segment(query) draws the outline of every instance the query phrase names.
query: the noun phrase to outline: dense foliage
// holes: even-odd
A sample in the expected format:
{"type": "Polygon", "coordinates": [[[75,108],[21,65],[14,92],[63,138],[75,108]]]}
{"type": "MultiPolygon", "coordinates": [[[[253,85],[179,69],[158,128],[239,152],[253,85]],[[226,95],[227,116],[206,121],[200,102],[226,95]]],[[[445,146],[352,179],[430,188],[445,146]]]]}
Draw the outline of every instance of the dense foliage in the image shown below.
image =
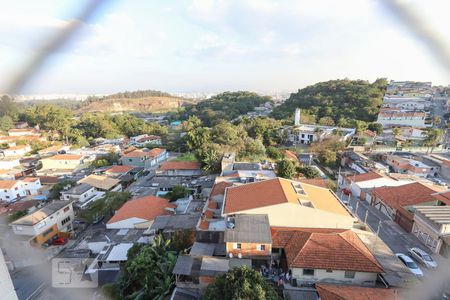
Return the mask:
{"type": "Polygon", "coordinates": [[[134,245],[128,252],[128,260],[123,271],[123,274],[118,283],[118,288],[121,299],[165,299],[172,291],[175,285],[175,279],[172,271],[175,265],[177,257],[176,252],[171,249],[172,246],[170,240],[165,240],[159,235],[155,237],[153,244],[147,245],[134,245]]]}
{"type": "Polygon", "coordinates": [[[24,209],[26,210],[21,210],[13,212],[13,213],[8,216],[8,223],[14,222],[16,220],[28,214],[28,210],[24,209]]]}
{"type": "Polygon", "coordinates": [[[298,92],[293,94],[281,105],[275,108],[272,115],[278,119],[291,117],[296,108],[301,108],[304,114],[312,115],[316,122],[320,122],[327,125],[342,124],[349,120],[358,120],[371,122],[375,120],[382,102],[387,83],[386,79],[378,79],[372,83],[361,80],[353,80],[346,79],[342,80],[334,80],[315,84],[299,90],[298,92]]]}
{"type": "Polygon", "coordinates": [[[93,202],[88,205],[88,207],[80,211],[79,216],[83,219],[90,223],[94,222],[97,219],[111,215],[118,209],[127,201],[131,198],[131,194],[128,192],[106,192],[106,194],[100,199],[93,202]]]}
{"type": "Polygon", "coordinates": [[[204,125],[209,127],[214,125],[223,120],[229,121],[254,110],[254,108],[262,105],[267,102],[272,102],[271,98],[267,96],[261,96],[252,92],[241,91],[237,92],[226,92],[212,97],[196,104],[186,106],[184,110],[175,115],[177,119],[185,120],[190,116],[197,116],[202,121],[204,125]]]}
{"type": "Polygon", "coordinates": [[[320,174],[317,169],[314,168],[309,166],[302,166],[297,168],[297,171],[302,174],[302,175],[308,179],[312,179],[320,177],[320,174]]]}
{"type": "Polygon", "coordinates": [[[237,268],[233,268],[224,275],[215,278],[214,282],[209,285],[205,290],[202,299],[208,300],[217,299],[227,300],[246,299],[264,300],[275,299],[280,299],[275,291],[262,276],[260,273],[245,266],[237,268]]]}
{"type": "Polygon", "coordinates": [[[101,100],[114,99],[136,99],[148,97],[172,97],[169,93],[153,90],[138,90],[136,91],[128,91],[116,93],[105,96],[99,97],[95,96],[91,96],[86,99],[85,103],[88,103],[101,100]]]}
{"type": "Polygon", "coordinates": [[[296,165],[292,160],[288,159],[284,159],[277,162],[277,176],[283,178],[290,179],[294,178],[297,174],[296,165]]]}
{"type": "Polygon", "coordinates": [[[170,200],[171,201],[175,201],[178,199],[183,198],[189,195],[190,191],[185,187],[181,185],[174,185],[171,190],[166,194],[163,197],[170,200]]]}

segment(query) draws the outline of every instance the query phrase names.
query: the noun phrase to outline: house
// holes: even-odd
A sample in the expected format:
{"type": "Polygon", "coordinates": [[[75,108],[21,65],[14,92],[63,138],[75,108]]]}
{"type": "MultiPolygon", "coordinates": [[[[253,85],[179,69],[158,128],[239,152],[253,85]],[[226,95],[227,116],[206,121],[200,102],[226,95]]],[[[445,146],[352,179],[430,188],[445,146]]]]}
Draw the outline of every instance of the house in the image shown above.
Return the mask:
{"type": "Polygon", "coordinates": [[[113,166],[105,170],[105,175],[113,177],[118,177],[127,174],[132,170],[135,168],[133,166],[129,166],[115,165],[117,166],[113,166]]]}
{"type": "Polygon", "coordinates": [[[378,275],[385,272],[377,260],[367,247],[361,240],[356,233],[350,230],[313,228],[307,229],[277,228],[272,228],[272,246],[275,253],[279,253],[280,264],[284,272],[290,272],[297,283],[327,282],[336,283],[374,286],[377,279],[378,275]]]}
{"type": "Polygon", "coordinates": [[[144,135],[140,135],[133,137],[131,137],[130,140],[129,144],[134,146],[143,147],[147,145],[148,144],[157,145],[161,145],[162,143],[161,138],[160,136],[143,134],[144,135]]]}
{"type": "Polygon", "coordinates": [[[8,131],[8,135],[14,137],[33,136],[39,135],[39,133],[33,128],[13,128],[15,129],[11,129],[8,131]]]}
{"type": "Polygon", "coordinates": [[[449,205],[450,201],[442,198],[437,198],[433,196],[444,189],[434,186],[427,186],[419,182],[415,182],[395,187],[379,187],[372,190],[371,205],[375,207],[396,222],[408,232],[411,232],[413,225],[414,206],[432,206],[449,205]]]}
{"type": "Polygon", "coordinates": [[[387,95],[383,98],[383,102],[382,106],[386,108],[393,108],[409,110],[423,110],[429,107],[431,103],[432,102],[427,99],[426,99],[419,97],[414,97],[394,96],[387,95]]]}
{"type": "Polygon", "coordinates": [[[62,153],[70,149],[70,147],[61,145],[53,145],[55,146],[51,146],[44,149],[39,150],[38,153],[41,156],[51,155],[55,155],[59,153],[62,153]]]}
{"type": "Polygon", "coordinates": [[[414,111],[385,108],[386,109],[381,109],[378,115],[377,123],[383,124],[383,127],[406,126],[411,126],[421,128],[427,127],[425,123],[426,113],[422,111],[414,111]]]}
{"type": "Polygon", "coordinates": [[[15,146],[12,146],[8,148],[1,151],[2,152],[4,157],[20,157],[31,151],[31,147],[28,145],[19,145],[15,146]]]}
{"type": "Polygon", "coordinates": [[[69,201],[73,202],[77,205],[80,205],[91,202],[91,201],[94,197],[98,199],[98,193],[94,186],[84,183],[73,186],[69,189],[61,191],[61,200],[69,201]]]}
{"type": "Polygon", "coordinates": [[[122,207],[116,211],[114,215],[107,223],[106,227],[109,229],[122,229],[145,228],[150,227],[154,221],[156,217],[164,215],[171,215],[176,207],[176,205],[172,204],[166,199],[154,196],[149,196],[145,197],[130,200],[124,203],[122,207]]]}
{"type": "Polygon", "coordinates": [[[71,202],[61,201],[54,201],[38,210],[15,221],[10,224],[13,230],[14,234],[26,236],[30,238],[30,244],[39,246],[55,236],[60,235],[66,236],[72,229],[72,222],[74,218],[74,214],[71,202]]]}
{"type": "MultiPolygon", "coordinates": [[[[414,223],[411,231],[428,249],[434,253],[443,255],[449,258],[450,252],[450,206],[414,206],[414,223]]],[[[448,192],[443,195],[436,195],[437,198],[442,197],[447,197],[447,203],[450,198],[450,193],[448,192]]]]}
{"type": "Polygon", "coordinates": [[[163,163],[157,171],[157,175],[172,176],[202,176],[203,174],[200,163],[196,162],[180,161],[168,161],[163,163]]]}
{"type": "Polygon", "coordinates": [[[168,158],[168,153],[165,149],[157,148],[145,151],[143,150],[134,149],[130,151],[124,151],[121,160],[122,165],[138,167],[143,167],[147,169],[155,166],[168,158]]]}
{"type": "Polygon", "coordinates": [[[395,155],[385,155],[384,158],[385,162],[397,173],[404,173],[420,177],[425,178],[429,176],[436,176],[440,170],[439,166],[430,166],[420,161],[406,158],[395,155]]]}
{"type": "Polygon", "coordinates": [[[351,228],[356,220],[348,209],[331,190],[299,182],[281,178],[277,178],[268,180],[235,186],[227,187],[225,191],[224,202],[222,209],[222,216],[227,217],[234,216],[238,214],[267,214],[271,226],[303,227],[344,228],[351,228]]]}
{"type": "Polygon", "coordinates": [[[22,180],[0,180],[0,200],[8,202],[12,202],[24,197],[31,195],[38,195],[41,188],[41,184],[39,178],[25,178],[22,180]]]}
{"type": "Polygon", "coordinates": [[[346,141],[356,133],[356,129],[352,128],[344,128],[332,126],[327,126],[311,124],[300,124],[294,126],[284,127],[283,130],[287,133],[287,138],[291,143],[296,144],[303,144],[307,145],[313,142],[320,141],[328,137],[333,135],[338,136],[340,141],[346,141]]]}
{"type": "Polygon", "coordinates": [[[349,175],[344,177],[344,181],[341,183],[341,187],[349,190],[353,196],[357,197],[370,203],[371,201],[371,196],[370,192],[373,188],[387,186],[399,186],[410,183],[409,181],[396,180],[386,176],[383,176],[378,173],[373,171],[366,172],[368,173],[349,175]]]}
{"type": "Polygon", "coordinates": [[[9,170],[20,166],[20,162],[19,158],[10,157],[8,158],[0,158],[0,170],[9,170]]]}
{"type": "Polygon", "coordinates": [[[156,217],[154,221],[147,231],[146,233],[151,234],[159,233],[168,238],[172,238],[175,234],[179,232],[190,231],[193,233],[200,218],[200,213],[193,213],[191,214],[165,215],[160,216],[156,217]]]}
{"type": "Polygon", "coordinates": [[[58,154],[60,155],[55,155],[47,158],[41,159],[42,165],[42,169],[45,170],[73,170],[79,168],[83,163],[83,156],[79,155],[69,154],[58,154]]]}
{"type": "Polygon", "coordinates": [[[318,296],[320,300],[350,300],[348,299],[357,300],[382,299],[387,300],[399,300],[403,298],[398,295],[398,289],[379,287],[355,286],[347,285],[323,283],[316,283],[315,286],[318,296]]]}
{"type": "Polygon", "coordinates": [[[248,258],[252,260],[252,265],[269,265],[271,261],[272,241],[269,220],[267,215],[251,214],[239,214],[227,219],[227,227],[224,233],[224,241],[226,245],[226,253],[228,257],[248,258]]]}
{"type": "Polygon", "coordinates": [[[92,174],[88,176],[84,178],[83,178],[76,183],[81,184],[87,184],[96,188],[96,190],[104,192],[112,191],[113,192],[122,191],[122,187],[119,179],[114,178],[106,176],[102,176],[92,174]]]}
{"type": "Polygon", "coordinates": [[[430,154],[428,155],[424,155],[423,158],[425,163],[430,164],[437,164],[440,166],[439,175],[446,179],[450,179],[450,159],[442,155],[434,154],[430,154]]]}

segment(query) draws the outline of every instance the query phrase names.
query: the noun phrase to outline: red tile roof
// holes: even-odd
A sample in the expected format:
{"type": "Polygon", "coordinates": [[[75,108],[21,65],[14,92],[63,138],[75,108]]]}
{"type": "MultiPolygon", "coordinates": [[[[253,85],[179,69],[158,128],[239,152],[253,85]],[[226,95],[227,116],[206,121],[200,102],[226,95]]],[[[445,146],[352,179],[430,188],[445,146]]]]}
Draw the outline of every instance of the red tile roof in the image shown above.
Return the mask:
{"type": "Polygon", "coordinates": [[[0,189],[10,189],[14,187],[19,181],[15,180],[0,180],[0,189]]]}
{"type": "Polygon", "coordinates": [[[425,202],[436,201],[436,200],[433,194],[436,194],[436,191],[418,182],[408,184],[404,185],[395,187],[379,187],[372,190],[373,195],[374,195],[381,200],[387,205],[392,208],[397,209],[407,206],[420,204],[425,202]]]}
{"type": "Polygon", "coordinates": [[[23,179],[22,180],[22,181],[29,182],[34,182],[38,180],[39,180],[39,178],[33,177],[27,177],[23,179]]]}
{"type": "Polygon", "coordinates": [[[149,156],[148,152],[145,152],[140,150],[136,150],[138,149],[127,152],[123,152],[123,157],[133,158],[140,157],[149,156]]]}
{"type": "Polygon", "coordinates": [[[434,195],[433,197],[437,200],[441,201],[443,203],[448,206],[450,206],[450,191],[446,191],[448,192],[439,193],[434,195]]]}
{"type": "Polygon", "coordinates": [[[160,155],[166,151],[166,149],[158,148],[154,148],[152,149],[148,152],[150,157],[156,157],[160,155]]]}
{"type": "Polygon", "coordinates": [[[204,213],[204,217],[209,220],[210,219],[214,218],[213,217],[213,211],[209,210],[206,210],[204,213]]]}
{"type": "Polygon", "coordinates": [[[110,224],[131,218],[140,218],[149,221],[154,220],[158,216],[164,215],[168,215],[173,214],[165,208],[176,208],[176,205],[172,204],[166,199],[158,197],[152,196],[148,196],[146,197],[138,198],[127,201],[115,214],[107,223],[110,224]]]}
{"type": "Polygon", "coordinates": [[[126,173],[133,169],[133,167],[131,166],[115,165],[117,166],[113,166],[107,169],[105,172],[112,173],[126,173]]]}
{"type": "Polygon", "coordinates": [[[384,270],[369,250],[354,232],[350,230],[330,232],[315,232],[312,230],[293,230],[289,231],[276,231],[276,235],[272,237],[273,243],[273,247],[280,247],[284,242],[284,249],[289,267],[319,269],[343,270],[364,272],[377,273],[382,273],[384,270]]]}
{"type": "Polygon", "coordinates": [[[247,184],[235,187],[231,187],[227,189],[224,211],[224,213],[228,213],[261,207],[279,204],[288,202],[279,179],[280,178],[268,180],[247,184]]]}
{"type": "Polygon", "coordinates": [[[61,180],[58,177],[54,176],[39,176],[39,178],[41,182],[41,184],[55,184],[59,182],[61,180]]]}
{"type": "Polygon", "coordinates": [[[26,145],[16,145],[18,146],[13,146],[6,149],[6,150],[10,150],[11,151],[24,149],[30,146],[26,145]]]}
{"type": "Polygon", "coordinates": [[[293,152],[289,150],[284,150],[284,153],[286,157],[292,159],[296,161],[298,161],[298,159],[297,155],[293,152]]]}
{"type": "Polygon", "coordinates": [[[199,170],[200,168],[200,163],[196,162],[178,161],[168,161],[166,162],[165,162],[161,165],[160,170],[199,170]]]}
{"type": "Polygon", "coordinates": [[[218,207],[218,206],[217,202],[213,201],[209,201],[207,207],[207,208],[212,209],[217,209],[218,207]]]}
{"type": "Polygon", "coordinates": [[[355,286],[343,285],[327,284],[319,283],[315,285],[318,294],[321,300],[373,300],[377,299],[390,300],[401,299],[398,295],[397,289],[392,289],[369,287],[355,286]]]}
{"type": "Polygon", "coordinates": [[[225,189],[228,187],[232,186],[232,183],[227,182],[225,181],[221,181],[223,182],[216,183],[213,187],[211,191],[210,197],[213,197],[219,195],[224,195],[225,193],[225,189]]]}
{"type": "Polygon", "coordinates": [[[208,230],[209,228],[209,221],[203,220],[201,220],[199,225],[199,229],[204,230],[208,230]]]}
{"type": "Polygon", "coordinates": [[[370,171],[367,173],[359,174],[355,175],[351,175],[347,176],[347,179],[353,182],[361,182],[375,179],[383,177],[379,174],[375,172],[371,171],[370,171]]]}
{"type": "Polygon", "coordinates": [[[55,155],[49,158],[49,159],[56,160],[81,160],[82,156],[81,155],[67,154],[58,154],[60,155],[55,155]]]}

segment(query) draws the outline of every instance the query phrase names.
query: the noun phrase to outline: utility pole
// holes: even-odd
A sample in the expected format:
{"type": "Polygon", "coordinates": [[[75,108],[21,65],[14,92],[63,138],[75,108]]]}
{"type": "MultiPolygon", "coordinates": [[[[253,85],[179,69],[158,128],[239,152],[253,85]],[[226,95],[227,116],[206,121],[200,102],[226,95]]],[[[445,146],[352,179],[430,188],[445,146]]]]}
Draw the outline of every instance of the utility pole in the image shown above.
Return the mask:
{"type": "Polygon", "coordinates": [[[380,219],[377,230],[376,235],[379,236],[380,229],[382,224],[382,222],[380,219]]]}
{"type": "Polygon", "coordinates": [[[341,169],[341,166],[339,166],[337,178],[336,193],[339,189],[339,181],[341,169]]]}
{"type": "Polygon", "coordinates": [[[367,224],[368,212],[368,208],[366,211],[364,222],[365,223],[367,224]]]}
{"type": "Polygon", "coordinates": [[[356,200],[357,201],[356,204],[355,213],[357,216],[358,205],[359,207],[359,202],[360,201],[356,200]]]}

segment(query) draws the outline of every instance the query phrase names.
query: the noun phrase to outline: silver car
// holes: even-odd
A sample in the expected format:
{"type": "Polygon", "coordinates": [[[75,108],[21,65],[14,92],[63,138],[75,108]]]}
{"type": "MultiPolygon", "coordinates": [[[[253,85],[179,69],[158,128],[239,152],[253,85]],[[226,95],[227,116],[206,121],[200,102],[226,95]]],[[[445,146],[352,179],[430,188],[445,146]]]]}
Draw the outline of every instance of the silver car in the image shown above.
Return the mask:
{"type": "Polygon", "coordinates": [[[435,260],[427,253],[419,248],[414,247],[409,249],[408,254],[410,256],[426,267],[429,268],[436,268],[437,264],[435,260]]]}
{"type": "Polygon", "coordinates": [[[421,278],[423,277],[423,273],[422,271],[412,259],[408,256],[404,254],[400,253],[396,253],[396,255],[400,260],[411,272],[412,273],[419,278],[421,278]]]}

